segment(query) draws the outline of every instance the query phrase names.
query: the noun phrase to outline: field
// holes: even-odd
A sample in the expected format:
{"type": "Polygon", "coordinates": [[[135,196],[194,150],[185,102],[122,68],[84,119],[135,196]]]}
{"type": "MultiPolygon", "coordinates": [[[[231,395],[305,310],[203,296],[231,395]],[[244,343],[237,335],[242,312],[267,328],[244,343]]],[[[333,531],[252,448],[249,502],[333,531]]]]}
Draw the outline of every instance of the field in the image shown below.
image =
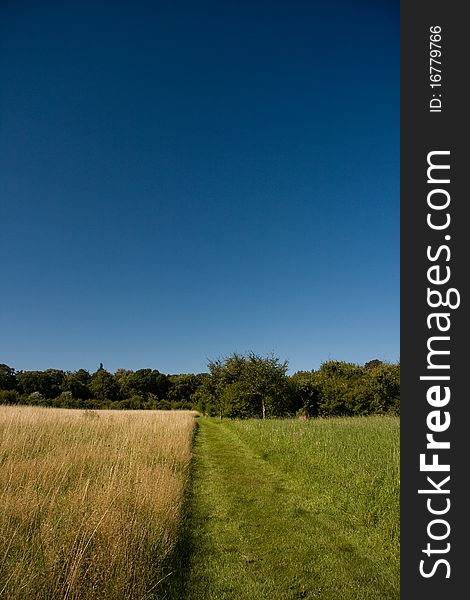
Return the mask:
{"type": "Polygon", "coordinates": [[[399,598],[399,419],[395,417],[353,417],[309,420],[254,420],[238,421],[199,419],[191,510],[182,547],[189,555],[182,560],[181,581],[175,580],[172,598],[189,598],[193,600],[265,599],[382,600],[399,598]],[[189,561],[189,574],[183,567],[189,561]]]}
{"type": "Polygon", "coordinates": [[[395,417],[363,417],[299,420],[290,419],[234,421],[200,417],[191,412],[139,411],[87,411],[6,407],[0,410],[0,446],[2,510],[0,516],[0,598],[12,599],[215,600],[316,600],[397,600],[399,596],[399,419],[395,417]],[[191,441],[197,423],[194,448],[191,441]]]}
{"type": "Polygon", "coordinates": [[[3,406],[0,410],[0,487],[1,501],[0,522],[0,597],[10,600],[31,599],[121,600],[149,598],[152,590],[158,587],[164,563],[174,548],[181,516],[183,497],[191,456],[191,445],[195,420],[193,413],[158,412],[84,411],[3,406]]]}

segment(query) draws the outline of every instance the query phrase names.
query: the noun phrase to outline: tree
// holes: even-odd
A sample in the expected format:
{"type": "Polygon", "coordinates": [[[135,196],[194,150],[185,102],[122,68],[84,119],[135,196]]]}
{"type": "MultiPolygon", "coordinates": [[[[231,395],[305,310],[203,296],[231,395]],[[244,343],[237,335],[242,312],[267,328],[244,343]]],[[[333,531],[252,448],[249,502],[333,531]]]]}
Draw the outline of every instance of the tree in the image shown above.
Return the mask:
{"type": "Polygon", "coordinates": [[[15,389],[17,383],[15,369],[5,364],[0,364],[0,390],[11,390],[15,389]]]}
{"type": "Polygon", "coordinates": [[[167,394],[167,399],[173,404],[177,404],[183,407],[192,408],[193,403],[197,404],[198,400],[194,401],[193,396],[204,381],[200,374],[178,374],[169,376],[169,388],[167,394]]]}
{"type": "Polygon", "coordinates": [[[170,385],[169,378],[157,370],[148,369],[142,369],[135,371],[120,368],[116,371],[115,380],[119,390],[119,396],[123,399],[127,399],[135,396],[139,396],[145,401],[156,398],[161,399],[165,398],[170,385]]]}
{"type": "Polygon", "coordinates": [[[78,371],[66,373],[62,385],[62,392],[70,392],[74,399],[78,399],[85,400],[91,397],[91,392],[89,388],[91,377],[90,373],[84,369],[76,370],[78,371]]]}
{"type": "Polygon", "coordinates": [[[158,370],[148,369],[140,369],[132,373],[129,378],[129,385],[133,395],[140,395],[147,398],[150,394],[158,398],[162,398],[166,397],[170,384],[167,376],[161,373],[158,370]]]}
{"type": "Polygon", "coordinates": [[[131,378],[133,371],[122,368],[119,368],[115,373],[114,378],[117,387],[118,393],[118,398],[123,399],[129,398],[133,395],[132,391],[131,378]]]}
{"type": "Polygon", "coordinates": [[[45,381],[46,388],[44,391],[44,396],[47,398],[55,398],[59,396],[62,390],[61,389],[65,376],[65,372],[61,370],[55,369],[48,369],[43,372],[43,376],[45,381]]]}
{"type": "Polygon", "coordinates": [[[400,377],[399,365],[387,364],[376,359],[361,366],[356,364],[333,360],[323,363],[314,376],[318,392],[318,415],[323,416],[329,416],[364,415],[391,412],[399,415],[400,377]]]}
{"type": "Polygon", "coordinates": [[[17,375],[18,386],[21,393],[29,395],[35,392],[40,392],[42,388],[42,372],[38,371],[20,371],[17,375]]]}
{"type": "Polygon", "coordinates": [[[53,399],[60,395],[62,386],[65,376],[64,371],[53,369],[48,369],[44,371],[20,371],[17,376],[19,388],[24,394],[29,395],[37,391],[44,399],[53,399]]]}
{"type": "Polygon", "coordinates": [[[7,389],[0,389],[0,404],[9,404],[11,405],[18,404],[19,400],[19,395],[17,391],[13,389],[5,390],[7,389]]]}
{"type": "Polygon", "coordinates": [[[291,376],[291,380],[296,408],[301,411],[304,416],[309,417],[314,417],[318,415],[320,398],[320,388],[318,383],[317,374],[315,371],[300,371],[291,376]]]}
{"type": "Polygon", "coordinates": [[[235,353],[228,357],[209,362],[208,366],[211,374],[213,391],[213,401],[220,417],[224,416],[240,418],[278,416],[292,414],[294,407],[294,401],[291,388],[286,374],[288,362],[282,362],[271,354],[264,358],[250,351],[246,356],[235,353]]]}
{"type": "Polygon", "coordinates": [[[364,368],[367,369],[373,369],[373,368],[381,366],[383,363],[378,359],[374,359],[364,364],[364,368]]]}
{"type": "Polygon", "coordinates": [[[191,408],[195,409],[205,415],[212,399],[211,376],[207,373],[199,373],[194,376],[195,389],[190,396],[190,402],[191,408]]]}
{"type": "Polygon", "coordinates": [[[380,413],[387,413],[400,414],[400,364],[384,363],[381,362],[368,371],[366,377],[366,383],[371,400],[371,407],[373,412],[380,413]]]}
{"type": "Polygon", "coordinates": [[[112,374],[105,369],[100,367],[91,377],[89,388],[94,398],[103,402],[107,400],[115,401],[118,397],[118,387],[112,374]]]}

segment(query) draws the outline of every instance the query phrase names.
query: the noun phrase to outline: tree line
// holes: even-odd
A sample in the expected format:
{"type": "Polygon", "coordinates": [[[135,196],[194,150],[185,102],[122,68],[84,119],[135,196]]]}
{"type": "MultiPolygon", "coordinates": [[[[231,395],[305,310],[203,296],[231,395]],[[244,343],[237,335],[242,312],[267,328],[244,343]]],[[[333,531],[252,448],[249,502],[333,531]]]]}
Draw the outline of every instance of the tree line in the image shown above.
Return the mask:
{"type": "Polygon", "coordinates": [[[18,371],[5,364],[0,364],[0,404],[24,404],[65,408],[106,409],[193,409],[207,415],[230,418],[259,418],[292,416],[311,417],[344,416],[379,414],[400,414],[400,365],[375,359],[363,365],[334,360],[323,362],[318,370],[301,371],[287,375],[288,363],[272,355],[264,357],[251,352],[244,355],[236,353],[208,363],[208,372],[196,374],[165,374],[150,368],[136,370],[119,369],[113,374],[101,365],[93,374],[83,368],[73,372],[49,368],[43,371],[18,371]]]}

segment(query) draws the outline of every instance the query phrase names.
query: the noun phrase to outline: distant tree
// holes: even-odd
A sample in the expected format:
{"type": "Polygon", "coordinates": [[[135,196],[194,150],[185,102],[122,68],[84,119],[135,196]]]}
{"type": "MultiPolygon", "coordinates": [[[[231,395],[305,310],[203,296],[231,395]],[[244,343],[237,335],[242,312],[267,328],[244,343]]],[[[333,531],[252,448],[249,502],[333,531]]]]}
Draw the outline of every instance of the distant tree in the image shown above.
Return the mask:
{"type": "Polygon", "coordinates": [[[19,395],[17,391],[13,389],[0,389],[0,404],[12,405],[17,404],[18,404],[19,400],[19,395]]]}
{"type": "Polygon", "coordinates": [[[212,399],[211,376],[207,373],[200,373],[196,375],[195,374],[197,386],[194,392],[190,396],[191,407],[196,410],[197,410],[203,414],[206,414],[212,399]]]}
{"type": "Polygon", "coordinates": [[[203,384],[203,380],[200,375],[192,374],[178,374],[169,376],[169,388],[166,397],[172,404],[183,403],[189,406],[193,403],[193,396],[201,385],[203,384]]]}
{"type": "Polygon", "coordinates": [[[118,388],[113,375],[103,368],[99,368],[96,372],[92,374],[89,388],[94,398],[102,402],[108,400],[112,401],[118,399],[118,388]]]}
{"type": "Polygon", "coordinates": [[[367,369],[372,369],[376,367],[380,367],[383,363],[378,359],[374,359],[364,364],[364,368],[367,369]]]}
{"type": "Polygon", "coordinates": [[[123,369],[117,369],[115,376],[115,381],[119,389],[119,396],[123,399],[128,399],[135,396],[140,396],[143,401],[156,398],[165,398],[167,394],[170,384],[169,378],[157,370],[147,368],[135,371],[123,369]]]}
{"type": "Polygon", "coordinates": [[[137,395],[121,400],[116,403],[116,408],[128,410],[139,410],[145,408],[145,400],[142,396],[137,395]]]}
{"type": "Polygon", "coordinates": [[[70,392],[73,398],[84,400],[91,397],[91,392],[89,388],[91,377],[90,373],[84,369],[80,369],[74,372],[69,372],[65,374],[62,386],[62,392],[70,392]]]}
{"type": "Polygon", "coordinates": [[[157,370],[148,368],[146,369],[140,369],[131,374],[129,383],[133,394],[139,395],[145,398],[151,394],[159,398],[165,398],[167,394],[170,384],[168,377],[157,370]]]}
{"type": "Polygon", "coordinates": [[[282,362],[271,354],[264,358],[251,352],[245,355],[234,353],[228,357],[209,362],[209,373],[165,375],[154,369],[142,369],[135,371],[119,369],[114,376],[101,365],[93,375],[83,369],[67,373],[56,369],[17,372],[6,364],[0,364],[0,404],[30,403],[35,405],[93,409],[107,407],[117,408],[176,409],[194,408],[206,415],[235,418],[285,416],[301,413],[306,416],[362,415],[388,413],[400,415],[400,365],[386,363],[376,359],[361,365],[335,360],[324,362],[317,371],[302,371],[287,377],[287,361],[282,362]]]}
{"type": "Polygon", "coordinates": [[[39,392],[42,387],[42,372],[38,371],[19,371],[17,375],[18,387],[21,393],[28,395],[32,394],[34,392],[39,392]]]}
{"type": "Polygon", "coordinates": [[[356,414],[355,408],[352,402],[351,390],[355,386],[362,375],[362,368],[355,364],[336,360],[331,360],[323,363],[316,375],[320,394],[318,407],[320,416],[348,416],[356,414]]]}
{"type": "Polygon", "coordinates": [[[61,392],[61,388],[65,377],[65,372],[61,370],[55,369],[46,369],[43,373],[46,388],[44,390],[43,395],[47,398],[55,398],[59,396],[61,392]]]}
{"type": "Polygon", "coordinates": [[[320,396],[320,387],[317,380],[317,375],[315,371],[299,371],[292,375],[290,379],[295,400],[296,409],[302,413],[305,417],[313,417],[318,416],[320,396]]]}
{"type": "Polygon", "coordinates": [[[126,369],[120,368],[115,371],[114,379],[118,392],[118,398],[123,399],[129,398],[133,395],[133,391],[131,383],[131,377],[134,371],[126,369]]]}
{"type": "Polygon", "coordinates": [[[392,412],[399,415],[399,398],[400,380],[399,365],[390,365],[376,359],[362,366],[342,361],[332,360],[325,362],[315,374],[315,379],[318,391],[318,415],[323,416],[341,416],[364,415],[392,412]]]}
{"type": "Polygon", "coordinates": [[[210,361],[208,366],[211,374],[213,387],[213,402],[216,406],[219,416],[237,417],[242,418],[252,416],[264,418],[270,416],[279,416],[293,413],[294,401],[291,388],[286,373],[288,365],[287,361],[281,363],[279,359],[271,354],[264,358],[250,351],[246,356],[235,353],[228,357],[214,361],[210,361]]]}
{"type": "Polygon", "coordinates": [[[153,404],[152,408],[158,410],[169,410],[171,409],[171,405],[169,401],[167,400],[156,400],[153,404]]]}
{"type": "Polygon", "coordinates": [[[20,371],[17,376],[18,384],[19,388],[24,394],[29,395],[37,392],[45,399],[53,399],[60,395],[62,386],[65,376],[64,371],[53,369],[48,369],[44,371],[20,371]]]}
{"type": "Polygon", "coordinates": [[[371,412],[380,413],[392,413],[398,415],[400,414],[400,364],[386,363],[382,363],[369,370],[365,378],[367,389],[370,396],[371,412]]]}
{"type": "Polygon", "coordinates": [[[39,391],[36,391],[29,394],[28,398],[28,402],[34,405],[46,405],[47,401],[39,391]]]}
{"type": "Polygon", "coordinates": [[[67,408],[75,408],[79,406],[79,402],[73,395],[71,391],[62,391],[62,393],[56,398],[51,401],[52,406],[56,407],[67,408]]]}
{"type": "Polygon", "coordinates": [[[15,389],[17,383],[15,369],[5,364],[0,364],[0,390],[11,390],[15,389]]]}

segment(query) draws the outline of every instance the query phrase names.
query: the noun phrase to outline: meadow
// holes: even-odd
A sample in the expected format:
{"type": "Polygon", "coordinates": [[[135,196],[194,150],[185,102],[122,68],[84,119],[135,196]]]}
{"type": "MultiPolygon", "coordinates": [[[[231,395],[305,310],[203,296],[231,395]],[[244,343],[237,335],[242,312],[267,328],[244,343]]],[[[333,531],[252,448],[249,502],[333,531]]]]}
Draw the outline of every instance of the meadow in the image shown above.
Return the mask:
{"type": "Polygon", "coordinates": [[[399,418],[390,416],[348,417],[309,419],[255,419],[233,420],[197,416],[195,411],[101,411],[21,407],[0,408],[0,489],[2,508],[0,515],[0,598],[51,600],[298,600],[397,600],[399,596],[399,418]]]}
{"type": "Polygon", "coordinates": [[[164,566],[175,546],[180,523],[184,492],[188,476],[195,419],[193,412],[149,411],[99,411],[20,407],[0,407],[0,487],[1,501],[0,522],[0,597],[10,600],[30,599],[45,600],[128,600],[151,598],[165,576],[164,566]]]}
{"type": "Polygon", "coordinates": [[[188,598],[195,600],[263,599],[268,600],[320,599],[327,600],[397,600],[399,596],[399,418],[387,416],[318,419],[224,420],[201,418],[196,443],[191,510],[183,548],[189,548],[189,571],[181,570],[181,581],[174,580],[173,598],[188,598]]]}

